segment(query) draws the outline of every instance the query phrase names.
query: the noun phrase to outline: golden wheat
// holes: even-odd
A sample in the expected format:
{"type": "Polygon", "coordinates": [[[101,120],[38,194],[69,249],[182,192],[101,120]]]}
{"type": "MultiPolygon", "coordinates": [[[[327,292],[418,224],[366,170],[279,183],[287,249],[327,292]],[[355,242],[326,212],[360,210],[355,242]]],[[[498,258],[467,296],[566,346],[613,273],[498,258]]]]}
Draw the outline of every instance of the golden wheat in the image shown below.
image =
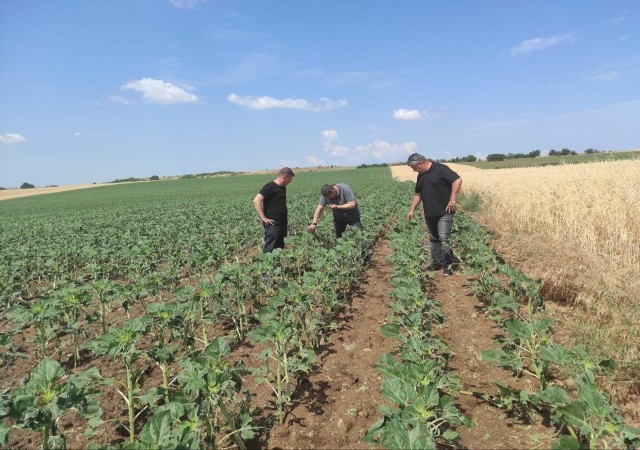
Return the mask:
{"type": "Polygon", "coordinates": [[[640,175],[640,159],[571,165],[485,170],[466,170],[463,175],[463,192],[479,192],[483,203],[479,220],[499,237],[494,243],[500,253],[526,273],[545,280],[545,297],[577,306],[558,310],[558,328],[572,344],[585,346],[602,357],[614,357],[618,363],[615,373],[605,380],[607,389],[621,404],[630,417],[640,418],[640,413],[631,398],[640,386],[640,175]]]}
{"type": "Polygon", "coordinates": [[[571,240],[583,251],[593,254],[618,270],[640,272],[640,195],[640,160],[628,160],[583,164],[522,168],[467,171],[464,175],[464,191],[478,191],[484,202],[485,213],[495,217],[491,224],[505,230],[546,235],[555,240],[571,240]]]}
{"type": "MultiPolygon", "coordinates": [[[[473,215],[497,237],[493,242],[497,251],[510,263],[529,275],[544,280],[543,292],[556,319],[556,330],[565,344],[585,346],[600,357],[613,357],[618,363],[615,373],[603,380],[608,392],[614,396],[631,422],[640,423],[639,393],[640,385],[640,160],[626,160],[555,166],[485,170],[463,165],[447,164],[463,178],[463,193],[479,192],[482,202],[481,212],[473,215]]],[[[393,175],[400,180],[415,180],[416,175],[408,168],[392,167],[393,175]]]]}

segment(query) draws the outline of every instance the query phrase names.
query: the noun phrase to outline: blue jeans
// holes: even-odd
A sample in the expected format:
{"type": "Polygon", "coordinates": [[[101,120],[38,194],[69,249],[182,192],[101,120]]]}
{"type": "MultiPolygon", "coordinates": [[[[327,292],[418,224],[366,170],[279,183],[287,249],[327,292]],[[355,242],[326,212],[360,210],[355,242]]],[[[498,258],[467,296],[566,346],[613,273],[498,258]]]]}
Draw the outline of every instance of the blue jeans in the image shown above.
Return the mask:
{"type": "Polygon", "coordinates": [[[429,236],[432,261],[433,265],[447,266],[453,263],[453,258],[450,241],[453,219],[453,214],[446,214],[442,216],[432,217],[425,218],[429,236]]]}
{"type": "Polygon", "coordinates": [[[282,225],[264,225],[264,246],[263,253],[268,253],[272,252],[276,248],[284,248],[284,239],[287,235],[287,225],[286,224],[282,225]]]}

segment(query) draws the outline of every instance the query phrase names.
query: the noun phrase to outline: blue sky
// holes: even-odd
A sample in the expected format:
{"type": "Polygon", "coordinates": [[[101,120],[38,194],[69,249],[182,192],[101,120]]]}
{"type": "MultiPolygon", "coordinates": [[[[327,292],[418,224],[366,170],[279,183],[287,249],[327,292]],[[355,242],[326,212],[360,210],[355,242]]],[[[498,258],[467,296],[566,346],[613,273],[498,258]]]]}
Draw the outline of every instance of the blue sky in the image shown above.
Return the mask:
{"type": "Polygon", "coordinates": [[[288,166],[345,165],[402,161],[414,150],[432,158],[501,153],[569,148],[581,152],[588,148],[622,150],[640,147],[640,2],[636,0],[447,1],[393,0],[0,0],[0,187],[16,187],[26,181],[39,186],[102,182],[121,178],[223,171],[260,170],[288,166]]]}

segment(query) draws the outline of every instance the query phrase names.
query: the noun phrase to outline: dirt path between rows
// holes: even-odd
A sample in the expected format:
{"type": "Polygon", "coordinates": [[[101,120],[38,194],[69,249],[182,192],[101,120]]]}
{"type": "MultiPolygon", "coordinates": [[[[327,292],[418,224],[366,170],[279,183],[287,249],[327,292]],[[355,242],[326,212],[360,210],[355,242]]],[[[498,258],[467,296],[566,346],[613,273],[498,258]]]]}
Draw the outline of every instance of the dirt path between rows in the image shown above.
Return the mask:
{"type": "Polygon", "coordinates": [[[369,444],[361,440],[368,428],[380,418],[377,407],[385,402],[380,392],[381,376],[374,366],[380,355],[392,351],[398,343],[386,338],[380,333],[380,328],[391,313],[388,303],[389,279],[393,267],[385,258],[393,252],[386,237],[382,236],[376,245],[374,254],[365,270],[359,290],[353,296],[351,305],[339,317],[340,330],[332,336],[329,350],[321,355],[321,369],[304,381],[301,390],[303,394],[293,409],[287,416],[284,424],[271,432],[267,448],[326,448],[337,449],[370,448],[369,444]]]}
{"type": "Polygon", "coordinates": [[[498,389],[492,382],[497,381],[512,387],[535,391],[534,380],[525,378],[517,379],[508,371],[501,369],[493,364],[484,362],[480,358],[481,351],[499,347],[494,339],[502,333],[494,321],[481,310],[481,303],[473,296],[472,287],[473,279],[457,270],[452,277],[444,277],[439,273],[435,275],[435,286],[429,294],[441,304],[446,320],[444,327],[438,330],[440,337],[449,344],[452,355],[448,368],[459,377],[463,392],[457,398],[456,405],[475,423],[472,428],[462,426],[457,429],[461,436],[461,443],[464,448],[475,449],[489,448],[496,449],[509,449],[550,448],[554,440],[553,430],[540,423],[532,424],[524,424],[516,419],[507,417],[502,411],[470,393],[473,392],[498,393],[498,389]]]}
{"type": "MultiPolygon", "coordinates": [[[[391,312],[389,308],[390,277],[394,267],[386,258],[393,252],[388,239],[382,235],[376,246],[370,264],[366,267],[360,287],[353,297],[351,305],[339,317],[340,330],[334,334],[328,347],[319,357],[319,369],[307,379],[300,382],[294,401],[295,405],[286,416],[285,424],[270,431],[266,441],[254,443],[249,448],[290,449],[314,448],[337,449],[373,448],[361,439],[371,425],[379,419],[378,407],[386,402],[380,392],[381,376],[374,366],[380,355],[394,351],[398,343],[383,336],[379,330],[391,312]]],[[[427,294],[441,303],[446,319],[445,325],[437,330],[440,335],[450,346],[449,352],[453,355],[449,363],[449,370],[460,377],[463,392],[456,399],[455,403],[474,423],[474,427],[459,427],[462,448],[477,449],[511,449],[550,448],[553,441],[553,429],[540,423],[525,424],[507,416],[499,409],[472,395],[473,390],[495,394],[498,390],[492,381],[498,381],[513,387],[526,389],[532,381],[525,379],[515,379],[510,372],[480,360],[480,351],[497,347],[495,339],[501,332],[495,323],[481,311],[481,303],[472,295],[472,279],[457,269],[453,277],[445,277],[438,273],[434,273],[434,285],[427,294]]],[[[259,402],[265,403],[264,391],[259,402]]]]}

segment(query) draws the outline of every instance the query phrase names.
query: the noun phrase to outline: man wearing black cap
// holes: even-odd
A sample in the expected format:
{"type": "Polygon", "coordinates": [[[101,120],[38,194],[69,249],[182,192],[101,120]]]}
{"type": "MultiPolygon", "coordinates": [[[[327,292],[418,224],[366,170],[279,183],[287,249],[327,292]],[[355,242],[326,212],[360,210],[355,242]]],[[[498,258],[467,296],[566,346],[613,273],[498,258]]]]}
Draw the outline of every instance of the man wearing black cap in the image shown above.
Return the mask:
{"type": "Polygon", "coordinates": [[[414,194],[407,217],[408,221],[412,219],[416,208],[422,201],[424,210],[424,214],[429,235],[432,260],[431,270],[442,269],[445,277],[453,274],[452,268],[453,256],[450,245],[450,239],[456,200],[461,188],[462,180],[459,175],[446,165],[430,161],[420,154],[415,153],[409,156],[407,163],[418,174],[414,194]]]}
{"type": "Polygon", "coordinates": [[[279,172],[277,178],[269,183],[265,184],[253,200],[254,206],[264,226],[264,240],[265,238],[263,253],[269,253],[275,248],[284,248],[284,239],[287,235],[287,218],[286,187],[292,180],[294,176],[292,169],[288,167],[283,167],[279,172]]]}

